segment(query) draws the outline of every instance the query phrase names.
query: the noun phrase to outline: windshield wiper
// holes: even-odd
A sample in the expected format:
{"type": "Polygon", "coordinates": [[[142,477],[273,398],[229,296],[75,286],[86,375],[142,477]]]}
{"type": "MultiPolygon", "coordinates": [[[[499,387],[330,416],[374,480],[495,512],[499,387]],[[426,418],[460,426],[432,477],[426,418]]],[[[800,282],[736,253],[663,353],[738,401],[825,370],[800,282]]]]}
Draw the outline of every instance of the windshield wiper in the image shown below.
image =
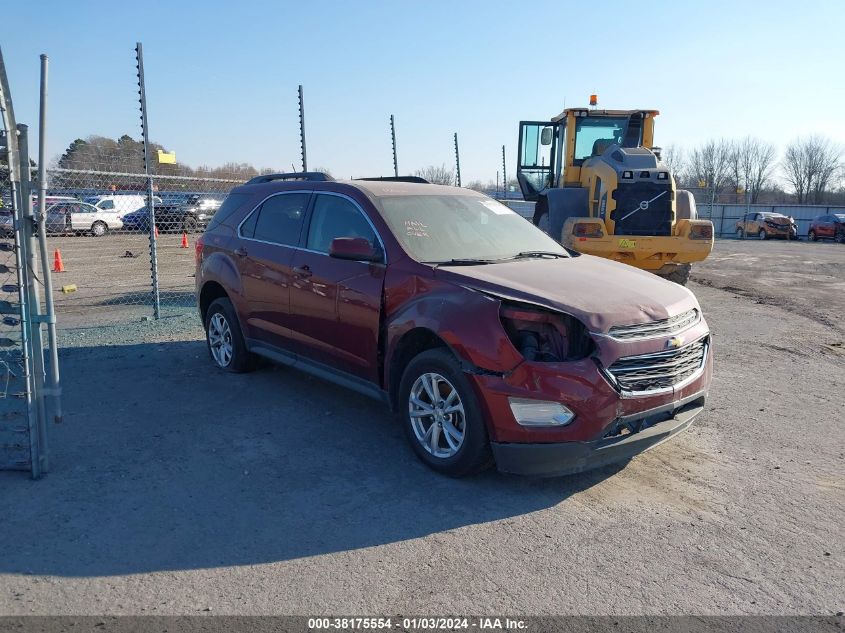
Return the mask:
{"type": "Polygon", "coordinates": [[[518,253],[509,259],[531,258],[534,257],[542,257],[565,258],[570,257],[566,254],[549,251],[524,251],[518,253]]]}
{"type": "Polygon", "coordinates": [[[482,265],[494,263],[495,260],[485,259],[449,259],[451,260],[421,262],[423,263],[438,266],[461,266],[482,265]]]}

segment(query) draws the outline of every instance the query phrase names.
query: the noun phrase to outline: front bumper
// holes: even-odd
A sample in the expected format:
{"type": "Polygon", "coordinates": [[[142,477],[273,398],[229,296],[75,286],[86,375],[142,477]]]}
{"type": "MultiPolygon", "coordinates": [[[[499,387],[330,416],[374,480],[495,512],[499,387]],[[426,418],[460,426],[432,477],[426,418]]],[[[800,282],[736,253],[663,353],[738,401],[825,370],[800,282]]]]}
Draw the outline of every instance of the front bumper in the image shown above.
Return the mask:
{"type": "Polygon", "coordinates": [[[696,416],[703,411],[705,394],[701,392],[663,406],[619,419],[622,425],[641,425],[645,427],[637,432],[584,442],[532,443],[534,444],[492,442],[491,445],[498,470],[505,473],[540,476],[558,476],[578,473],[629,459],[669,439],[687,428],[696,416]]]}

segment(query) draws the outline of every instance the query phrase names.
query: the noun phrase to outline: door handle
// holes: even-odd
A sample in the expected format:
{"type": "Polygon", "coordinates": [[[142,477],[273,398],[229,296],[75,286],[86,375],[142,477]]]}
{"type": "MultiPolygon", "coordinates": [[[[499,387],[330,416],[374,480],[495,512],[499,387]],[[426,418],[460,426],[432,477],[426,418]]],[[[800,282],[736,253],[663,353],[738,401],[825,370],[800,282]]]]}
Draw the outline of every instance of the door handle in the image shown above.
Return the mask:
{"type": "Polygon", "coordinates": [[[238,247],[234,252],[238,257],[245,257],[249,254],[248,253],[246,249],[242,247],[238,247]]]}
{"type": "Polygon", "coordinates": [[[312,274],[310,267],[307,264],[302,266],[298,266],[293,268],[293,272],[295,276],[306,278],[311,276],[312,274]]]}

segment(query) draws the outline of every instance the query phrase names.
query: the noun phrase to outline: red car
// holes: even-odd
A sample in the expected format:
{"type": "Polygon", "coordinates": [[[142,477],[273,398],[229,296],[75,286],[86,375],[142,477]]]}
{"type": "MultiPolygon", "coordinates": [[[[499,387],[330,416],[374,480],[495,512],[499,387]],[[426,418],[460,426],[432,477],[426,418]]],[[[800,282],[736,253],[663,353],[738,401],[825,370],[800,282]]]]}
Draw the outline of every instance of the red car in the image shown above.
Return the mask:
{"type": "Polygon", "coordinates": [[[709,330],[693,293],[681,286],[623,264],[566,250],[525,219],[487,196],[465,189],[392,179],[335,181],[321,174],[278,174],[258,177],[231,192],[197,246],[197,297],[211,358],[220,369],[239,372],[251,369],[257,356],[296,367],[384,401],[398,413],[415,453],[433,469],[456,477],[479,471],[493,463],[504,472],[545,475],[572,473],[629,458],[683,431],[702,410],[713,370],[709,330]]]}
{"type": "Polygon", "coordinates": [[[835,213],[819,216],[813,219],[808,230],[808,236],[811,241],[816,241],[820,239],[832,239],[842,244],[845,244],[845,213],[841,212],[835,212],[835,213]]]}

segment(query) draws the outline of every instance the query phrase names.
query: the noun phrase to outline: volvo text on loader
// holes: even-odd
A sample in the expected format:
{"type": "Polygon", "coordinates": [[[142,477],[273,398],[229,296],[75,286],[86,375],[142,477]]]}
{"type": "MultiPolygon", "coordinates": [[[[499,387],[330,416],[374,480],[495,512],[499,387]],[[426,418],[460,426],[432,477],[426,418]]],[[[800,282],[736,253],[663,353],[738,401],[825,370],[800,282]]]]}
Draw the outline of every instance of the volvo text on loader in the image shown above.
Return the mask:
{"type": "MultiPolygon", "coordinates": [[[[517,177],[525,199],[536,202],[533,222],[567,247],[579,252],[605,257],[653,272],[681,284],[688,282],[691,263],[704,260],[713,248],[713,226],[710,221],[697,219],[694,199],[690,191],[678,190],[669,166],[661,161],[660,148],[653,147],[655,110],[600,110],[593,108],[568,108],[548,122],[522,121],[520,125],[517,177]]],[[[595,105],[595,96],[591,96],[591,105],[595,105]]]]}

